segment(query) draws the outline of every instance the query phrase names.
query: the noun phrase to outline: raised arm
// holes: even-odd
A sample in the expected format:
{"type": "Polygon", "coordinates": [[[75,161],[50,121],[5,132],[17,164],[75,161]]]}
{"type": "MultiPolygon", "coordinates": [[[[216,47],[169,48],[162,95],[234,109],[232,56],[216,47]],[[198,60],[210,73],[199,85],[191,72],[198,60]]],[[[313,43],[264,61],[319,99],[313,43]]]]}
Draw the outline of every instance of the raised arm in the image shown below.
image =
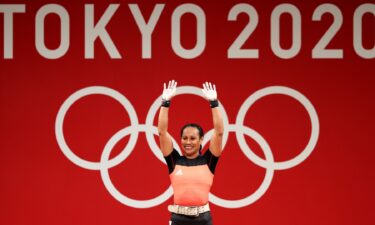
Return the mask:
{"type": "Polygon", "coordinates": [[[210,146],[209,148],[212,154],[216,156],[220,156],[222,151],[222,142],[224,129],[224,125],[221,113],[219,109],[219,107],[217,97],[216,86],[208,82],[207,82],[203,84],[203,90],[202,88],[203,93],[207,100],[209,100],[211,108],[212,108],[212,114],[214,130],[212,137],[210,141],[210,146]]]}
{"type": "Polygon", "coordinates": [[[173,80],[169,82],[167,87],[165,83],[164,84],[164,88],[162,96],[162,105],[159,112],[158,125],[158,129],[160,144],[160,148],[162,152],[163,156],[168,156],[173,150],[172,138],[168,132],[168,116],[170,101],[175,94],[176,90],[177,84],[178,83],[173,80]]]}

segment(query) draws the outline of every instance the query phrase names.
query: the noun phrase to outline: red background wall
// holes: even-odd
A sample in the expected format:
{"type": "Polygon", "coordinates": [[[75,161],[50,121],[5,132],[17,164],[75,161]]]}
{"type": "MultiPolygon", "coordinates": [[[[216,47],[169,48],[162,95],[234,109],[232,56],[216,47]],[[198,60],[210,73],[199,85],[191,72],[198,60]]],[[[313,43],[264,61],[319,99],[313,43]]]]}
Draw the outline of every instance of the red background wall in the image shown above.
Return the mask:
{"type": "MultiPolygon", "coordinates": [[[[152,208],[140,209],[124,205],[111,196],[103,184],[99,171],[87,170],[74,164],[63,154],[56,140],[55,129],[56,116],[62,104],[70,95],[83,88],[93,86],[103,86],[114,89],[126,97],[134,107],[140,124],[144,124],[150,107],[161,94],[163,82],[174,79],[182,86],[200,86],[203,82],[210,81],[216,84],[220,101],[226,110],[230,124],[234,124],[241,105],[251,94],[263,88],[276,85],[290,87],[305,95],[315,107],[319,119],[320,129],[318,142],[310,156],[300,164],[287,170],[276,170],[271,185],[265,194],[254,203],[244,207],[232,209],[210,203],[215,225],[248,223],[255,224],[373,224],[374,180],[374,153],[372,145],[374,125],[374,73],[375,59],[365,59],[356,54],[353,45],[353,13],[358,6],[373,1],[330,1],[342,11],[343,25],[327,47],[343,49],[344,59],[312,59],[311,51],[334,20],[328,14],[320,22],[311,20],[314,10],[324,1],[292,2],[301,12],[302,44],[299,54],[290,59],[281,59],[271,50],[270,31],[272,10],[284,1],[251,1],[259,16],[258,26],[243,48],[259,48],[259,59],[228,59],[227,50],[249,20],[245,15],[232,22],[227,20],[228,11],[239,1],[210,2],[206,1],[190,1],[202,8],[206,17],[206,47],[201,55],[193,59],[184,59],[175,54],[171,46],[171,16],[174,10],[186,1],[136,1],[146,18],[150,15],[156,3],[166,3],[152,36],[152,59],[142,59],[141,35],[125,1],[116,1],[120,6],[106,28],[121,55],[122,59],[111,59],[100,41],[95,41],[95,59],[84,59],[84,3],[95,4],[96,19],[104,12],[110,2],[97,1],[53,2],[61,5],[68,11],[70,18],[70,48],[62,58],[46,59],[35,49],[35,14],[42,6],[51,2],[7,1],[3,3],[26,4],[26,13],[14,14],[14,46],[12,59],[0,58],[0,122],[1,126],[0,189],[1,203],[0,224],[168,224],[169,215],[166,209],[172,198],[152,208]]],[[[271,95],[258,100],[246,114],[245,125],[257,131],[270,145],[275,161],[289,160],[299,154],[310,138],[311,125],[308,114],[302,105],[292,98],[282,95],[271,95]]],[[[130,124],[129,115],[114,99],[101,95],[92,95],[80,99],[69,109],[64,122],[64,132],[67,142],[76,155],[86,160],[98,162],[108,140],[117,132],[130,124]]],[[[108,171],[113,183],[122,194],[134,199],[143,200],[153,198],[166,190],[169,185],[167,167],[152,154],[144,133],[139,133],[135,148],[127,159],[108,171]]],[[[265,169],[256,165],[246,158],[237,142],[235,132],[231,132],[216,171],[212,193],[224,199],[242,199],[257,190],[265,175],[265,169]]],[[[170,115],[170,132],[179,142],[179,127],[188,122],[198,122],[206,131],[212,128],[210,110],[207,102],[194,95],[180,95],[173,99],[170,115]]],[[[59,18],[51,14],[46,20],[46,45],[52,49],[59,45],[59,18]]],[[[188,49],[195,45],[195,18],[187,15],[182,22],[182,44],[188,49]]],[[[363,18],[363,45],[370,50],[375,43],[375,17],[367,13],[363,18]]],[[[281,44],[286,48],[291,45],[291,18],[285,15],[281,23],[281,44]]],[[[110,157],[118,155],[129,140],[129,135],[117,144],[110,157]]],[[[247,142],[259,156],[264,158],[262,151],[253,139],[246,137],[247,142]]],[[[4,39],[4,17],[0,15],[0,44],[4,39]]],[[[5,47],[1,44],[1,53],[5,47]]]]}

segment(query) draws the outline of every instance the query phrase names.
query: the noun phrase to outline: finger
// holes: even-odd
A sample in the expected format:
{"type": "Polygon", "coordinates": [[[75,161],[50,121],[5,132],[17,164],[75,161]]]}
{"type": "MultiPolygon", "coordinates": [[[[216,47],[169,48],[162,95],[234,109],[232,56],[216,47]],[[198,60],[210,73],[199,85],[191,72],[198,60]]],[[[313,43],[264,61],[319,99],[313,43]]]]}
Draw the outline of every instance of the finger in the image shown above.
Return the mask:
{"type": "Polygon", "coordinates": [[[176,89],[177,85],[177,81],[174,81],[174,85],[173,88],[176,89]]]}
{"type": "Polygon", "coordinates": [[[209,99],[209,93],[207,89],[202,89],[205,99],[209,99]]]}
{"type": "Polygon", "coordinates": [[[211,82],[209,84],[210,90],[213,90],[211,82]]]}
{"type": "Polygon", "coordinates": [[[168,89],[169,89],[171,85],[171,81],[169,81],[168,84],[168,89]]]}
{"type": "Polygon", "coordinates": [[[216,93],[216,85],[214,83],[213,88],[213,89],[216,93]]]}
{"type": "Polygon", "coordinates": [[[163,88],[164,86],[164,91],[166,88],[166,83],[164,83],[163,88]]]}
{"type": "Polygon", "coordinates": [[[207,90],[209,90],[209,87],[208,82],[205,82],[206,91],[207,90]]]}

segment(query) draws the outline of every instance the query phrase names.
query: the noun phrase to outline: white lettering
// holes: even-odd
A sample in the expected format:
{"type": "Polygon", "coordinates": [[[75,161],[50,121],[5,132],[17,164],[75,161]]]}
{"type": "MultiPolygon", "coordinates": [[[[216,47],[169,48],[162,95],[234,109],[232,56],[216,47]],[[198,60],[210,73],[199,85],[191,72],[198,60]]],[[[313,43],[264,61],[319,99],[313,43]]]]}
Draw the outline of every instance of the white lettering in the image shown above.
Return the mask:
{"type": "Polygon", "coordinates": [[[35,43],[37,51],[44,57],[50,59],[54,59],[62,57],[66,53],[69,48],[69,15],[65,8],[59,5],[55,4],[48,4],[39,9],[36,16],[35,39],[35,43]],[[58,48],[54,49],[48,49],[45,45],[45,40],[44,42],[45,35],[44,22],[46,15],[51,14],[49,13],[53,13],[59,16],[60,20],[60,28],[61,26],[60,35],[60,44],[58,48]]]}
{"type": "Polygon", "coordinates": [[[144,18],[141,13],[137,4],[129,4],[129,7],[137,24],[140,31],[142,35],[142,58],[151,58],[151,37],[156,24],[157,23],[159,19],[165,4],[156,4],[156,5],[152,13],[148,22],[149,23],[146,23],[144,18]]]}
{"type": "Polygon", "coordinates": [[[204,11],[198,6],[193,4],[183,4],[175,9],[172,15],[172,47],[175,53],[180,57],[190,59],[195,58],[201,54],[205,48],[206,40],[206,24],[204,11]],[[195,46],[191,49],[187,49],[183,48],[181,44],[180,30],[180,21],[183,14],[192,13],[196,17],[197,21],[197,41],[195,46]]]}
{"type": "Polygon", "coordinates": [[[13,57],[13,13],[24,13],[25,11],[25,4],[0,4],[0,13],[4,13],[4,37],[3,41],[4,47],[4,58],[7,59],[12,59],[13,57]]]}
{"type": "Polygon", "coordinates": [[[109,35],[105,28],[111,18],[118,8],[120,4],[111,4],[106,10],[104,14],[99,20],[95,26],[94,23],[94,4],[85,4],[85,57],[90,59],[94,58],[94,43],[98,36],[101,40],[105,48],[109,54],[111,58],[121,58],[121,56],[109,35]]]}

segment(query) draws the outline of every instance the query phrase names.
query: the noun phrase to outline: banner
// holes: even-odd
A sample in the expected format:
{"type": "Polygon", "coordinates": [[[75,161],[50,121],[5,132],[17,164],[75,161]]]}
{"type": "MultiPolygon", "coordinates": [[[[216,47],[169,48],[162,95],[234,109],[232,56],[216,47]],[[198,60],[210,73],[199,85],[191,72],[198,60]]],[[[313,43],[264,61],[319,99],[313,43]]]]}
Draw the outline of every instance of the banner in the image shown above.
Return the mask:
{"type": "Polygon", "coordinates": [[[312,224],[374,224],[372,216],[375,184],[374,152],[372,147],[375,109],[374,101],[375,35],[375,3],[371,1],[266,1],[95,1],[7,1],[0,3],[0,120],[1,129],[0,186],[1,199],[0,224],[85,224],[96,225],[107,224],[158,225],[169,224],[170,216],[166,206],[173,204],[173,193],[166,163],[160,151],[157,125],[163,84],[171,80],[178,81],[177,94],[170,103],[168,131],[173,138],[175,148],[181,152],[180,128],[190,122],[201,124],[205,132],[203,151],[208,148],[213,129],[211,110],[201,91],[204,81],[216,84],[220,108],[224,121],[223,152],[218,162],[209,198],[214,225],[253,224],[312,224]]]}

